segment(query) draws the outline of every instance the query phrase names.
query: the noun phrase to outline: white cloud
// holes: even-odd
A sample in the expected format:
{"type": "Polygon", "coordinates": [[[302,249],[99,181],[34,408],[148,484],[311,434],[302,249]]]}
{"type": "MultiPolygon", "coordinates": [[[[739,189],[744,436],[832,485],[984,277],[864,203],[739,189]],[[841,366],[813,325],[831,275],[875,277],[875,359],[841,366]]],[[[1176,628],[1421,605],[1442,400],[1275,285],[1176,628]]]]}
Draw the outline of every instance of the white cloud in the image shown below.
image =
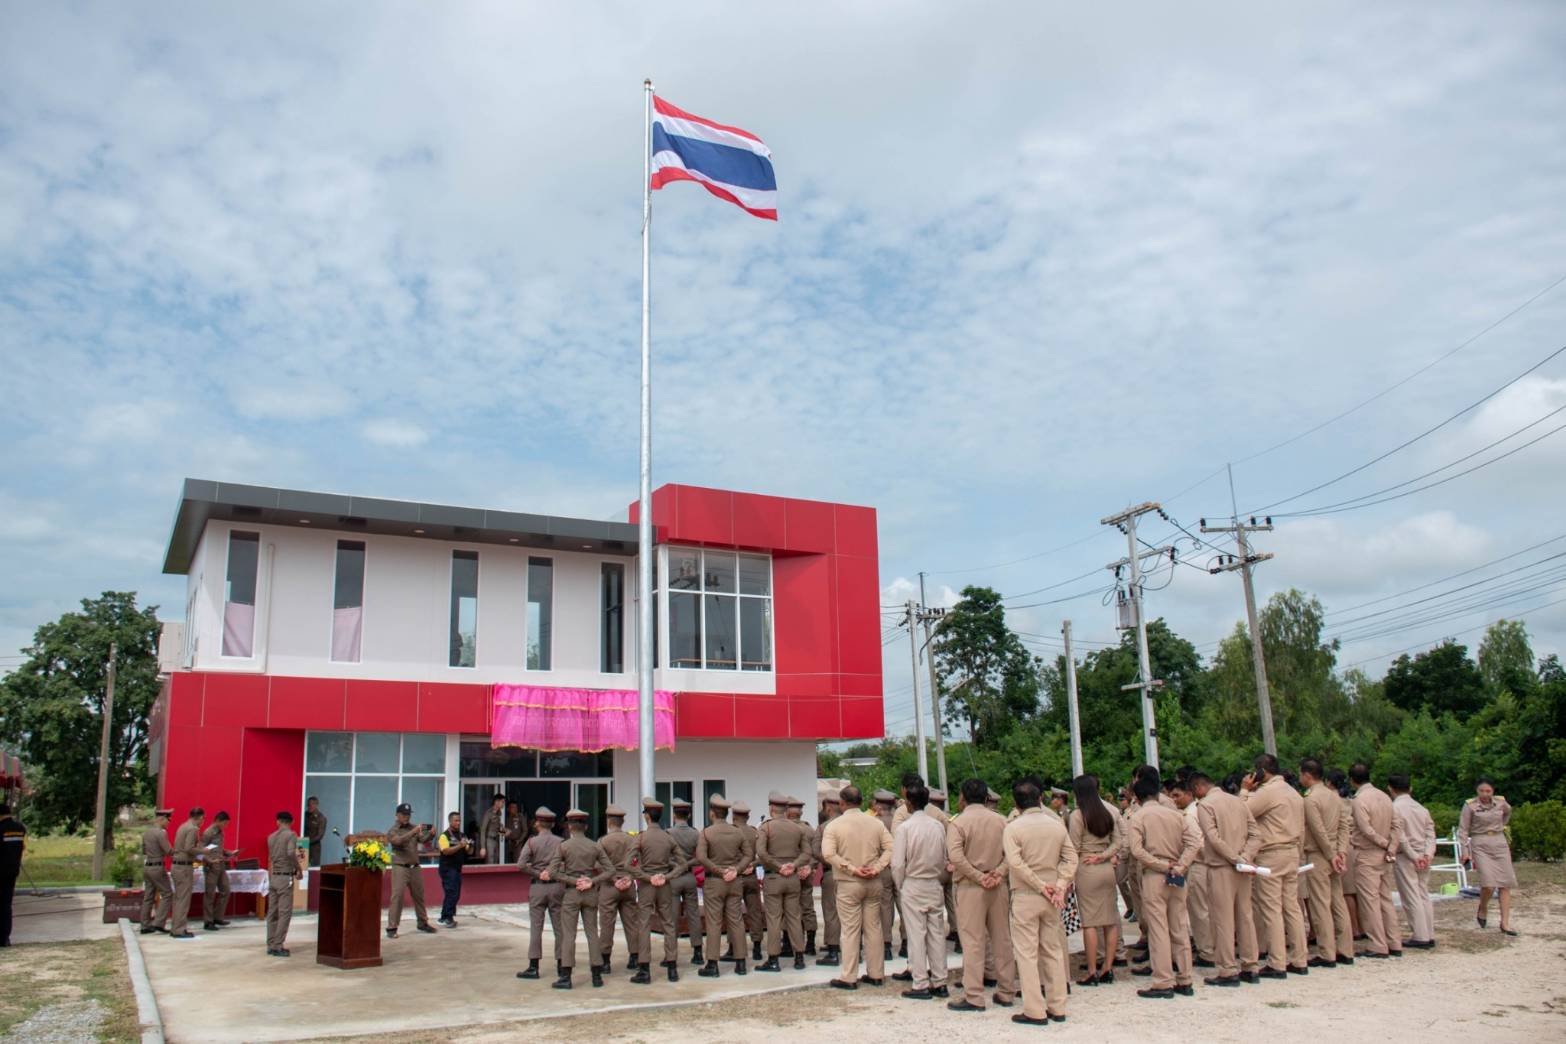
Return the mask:
{"type": "Polygon", "coordinates": [[[380,445],[397,448],[410,448],[422,445],[429,440],[429,433],[425,428],[413,422],[391,418],[381,418],[366,422],[361,428],[361,432],[367,440],[380,445]]]}

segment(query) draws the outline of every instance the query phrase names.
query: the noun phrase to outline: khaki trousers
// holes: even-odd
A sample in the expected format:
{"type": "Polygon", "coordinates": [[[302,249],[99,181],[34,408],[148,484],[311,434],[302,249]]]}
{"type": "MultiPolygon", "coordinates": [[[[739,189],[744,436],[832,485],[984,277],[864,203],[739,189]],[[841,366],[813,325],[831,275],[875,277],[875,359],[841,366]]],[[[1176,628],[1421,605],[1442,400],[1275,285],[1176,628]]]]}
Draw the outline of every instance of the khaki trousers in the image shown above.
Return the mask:
{"type": "Polygon", "coordinates": [[[829,871],[823,874],[821,885],[822,907],[822,918],[824,922],[824,945],[831,947],[841,947],[841,923],[839,913],[836,881],[834,872],[829,871]]]}
{"type": "MultiPolygon", "coordinates": [[[[752,872],[741,876],[738,880],[743,886],[742,896],[744,916],[744,927],[747,934],[758,943],[764,941],[767,927],[765,910],[761,890],[761,883],[752,872]]],[[[740,950],[735,950],[735,956],[744,957],[740,950]]]]}
{"type": "Polygon", "coordinates": [[[1257,876],[1252,889],[1260,893],[1260,908],[1262,916],[1259,932],[1266,943],[1268,967],[1282,971],[1287,966],[1304,967],[1308,959],[1304,921],[1299,902],[1298,885],[1299,848],[1292,845],[1281,845],[1259,852],[1257,863],[1273,871],[1270,876],[1257,876]]]}
{"type": "Polygon", "coordinates": [[[598,921],[599,888],[595,886],[580,892],[573,884],[566,887],[561,905],[560,920],[561,933],[557,943],[560,963],[563,969],[573,969],[575,962],[577,927],[579,919],[585,932],[590,966],[596,967],[600,955],[598,921]]]}
{"type": "Polygon", "coordinates": [[[676,919],[673,886],[667,882],[661,887],[656,887],[649,882],[643,881],[638,883],[636,891],[639,934],[633,950],[639,957],[641,963],[651,964],[652,948],[652,925],[655,918],[663,927],[663,948],[665,965],[678,960],[678,923],[676,919]]]}
{"type": "Polygon", "coordinates": [[[1339,956],[1352,958],[1354,951],[1353,930],[1348,907],[1349,898],[1343,890],[1347,875],[1333,871],[1330,877],[1333,922],[1336,936],[1336,951],[1339,956]]]}
{"type": "Polygon", "coordinates": [[[701,949],[704,926],[698,888],[694,874],[689,871],[670,882],[674,904],[675,923],[669,930],[677,933],[679,920],[683,917],[694,948],[701,949]]]}
{"type": "Polygon", "coordinates": [[[948,980],[946,961],[946,925],[944,915],[944,889],[937,878],[905,878],[900,894],[903,929],[908,947],[908,969],[911,974],[913,988],[918,989],[945,986],[948,980]]]}
{"type": "Polygon", "coordinates": [[[706,956],[709,961],[719,960],[721,937],[727,934],[734,957],[743,960],[748,956],[745,952],[745,929],[743,917],[743,877],[726,883],[719,874],[710,874],[705,878],[703,902],[706,932],[706,956]]]}
{"type": "Polygon", "coordinates": [[[1209,865],[1207,870],[1210,928],[1213,940],[1213,958],[1217,976],[1227,978],[1237,976],[1241,970],[1254,973],[1258,967],[1256,935],[1252,904],[1253,875],[1240,873],[1230,865],[1209,865]]]}
{"type": "Polygon", "coordinates": [[[553,948],[554,957],[557,962],[561,960],[561,931],[560,916],[565,887],[561,882],[533,880],[530,886],[528,896],[530,927],[528,955],[530,960],[542,960],[542,940],[544,923],[547,916],[554,935],[553,948]]]}
{"type": "Polygon", "coordinates": [[[221,865],[213,866],[209,865],[204,868],[203,919],[205,924],[210,925],[224,919],[231,890],[226,867],[221,865]]]}
{"type": "Polygon", "coordinates": [[[842,957],[840,979],[847,982],[857,982],[861,940],[864,948],[866,973],[872,979],[884,978],[884,947],[881,907],[885,900],[880,877],[865,879],[849,875],[839,882],[836,889],[837,907],[841,930],[842,957]]]}
{"type": "Polygon", "coordinates": [[[1214,961],[1214,941],[1210,921],[1210,892],[1208,867],[1201,863],[1195,863],[1189,869],[1187,879],[1187,907],[1191,930],[1191,941],[1195,955],[1206,961],[1214,961]]]}
{"type": "Polygon", "coordinates": [[[628,953],[644,959],[648,956],[637,949],[641,934],[636,884],[622,892],[615,888],[612,882],[607,882],[599,887],[599,942],[602,949],[602,963],[607,966],[613,953],[616,919],[620,922],[628,953]]]}
{"type": "Polygon", "coordinates": [[[1144,921],[1149,943],[1149,957],[1152,970],[1151,988],[1170,989],[1177,985],[1190,985],[1192,981],[1189,924],[1186,912],[1186,889],[1168,885],[1165,872],[1143,868],[1139,889],[1143,907],[1138,921],[1144,921]]]}
{"type": "Polygon", "coordinates": [[[291,921],[295,875],[268,874],[268,905],[266,918],[268,951],[282,949],[286,946],[286,939],[291,921]]]}
{"type": "MultiPolygon", "coordinates": [[[[881,875],[883,901],[881,905],[881,913],[883,948],[891,943],[893,938],[895,915],[898,902],[897,888],[891,870],[887,869],[881,875]]],[[[906,931],[903,938],[906,942],[906,931]]]]}
{"type": "Polygon", "coordinates": [[[167,870],[160,865],[144,867],[143,879],[144,883],[141,910],[141,927],[148,928],[167,925],[172,911],[173,891],[167,870]],[[161,904],[154,915],[154,904],[161,899],[161,904]]]}
{"type": "Polygon", "coordinates": [[[1148,940],[1148,931],[1142,919],[1141,880],[1142,876],[1140,864],[1136,864],[1134,859],[1127,856],[1122,860],[1130,866],[1125,884],[1128,895],[1128,907],[1137,917],[1138,938],[1133,948],[1147,948],[1148,940]]]}
{"type": "Polygon", "coordinates": [[[1399,854],[1394,865],[1396,883],[1402,907],[1409,920],[1412,940],[1418,942],[1433,940],[1433,904],[1430,898],[1428,885],[1429,875],[1428,869],[1422,871],[1417,869],[1413,860],[1399,854]]]}
{"type": "Polygon", "coordinates": [[[815,910],[814,893],[814,887],[811,882],[812,872],[799,877],[800,891],[801,927],[807,935],[816,933],[818,929],[817,915],[815,910]]]}
{"type": "Polygon", "coordinates": [[[803,954],[804,940],[800,903],[801,893],[799,879],[794,876],[784,877],[778,874],[768,873],[763,883],[765,914],[767,927],[766,940],[766,952],[769,957],[777,957],[781,952],[781,936],[786,927],[790,944],[795,953],[803,954]]]}
{"type": "Polygon", "coordinates": [[[1356,860],[1356,885],[1362,931],[1368,936],[1366,947],[1369,952],[1384,954],[1401,949],[1400,940],[1396,939],[1398,928],[1396,913],[1391,897],[1391,863],[1387,862],[1382,851],[1375,849],[1361,849],[1356,860]]]}
{"type": "Polygon", "coordinates": [[[192,865],[181,865],[175,864],[170,871],[173,884],[173,906],[170,933],[177,935],[187,931],[189,909],[193,892],[194,872],[192,865]]]}
{"type": "Polygon", "coordinates": [[[1041,1019],[1047,1014],[1061,1016],[1065,1014],[1068,989],[1067,941],[1058,909],[1041,894],[1026,888],[1018,888],[1012,891],[1010,928],[1021,985],[1024,1015],[1041,1019]]]}
{"type": "Polygon", "coordinates": [[[1017,980],[1014,951],[1010,936],[1008,890],[1004,884],[988,890],[967,880],[954,885],[959,937],[964,950],[963,973],[964,996],[969,1003],[979,1007],[987,1005],[984,988],[986,944],[992,945],[997,994],[1003,1002],[1014,998],[1017,980]]]}
{"type": "Polygon", "coordinates": [[[1335,962],[1339,937],[1330,864],[1330,857],[1319,852],[1307,851],[1306,860],[1314,863],[1313,869],[1299,876],[1315,939],[1314,953],[1319,959],[1335,962]]]}
{"type": "Polygon", "coordinates": [[[388,913],[387,929],[396,931],[400,922],[404,890],[409,894],[418,925],[427,925],[428,921],[424,895],[424,887],[421,869],[416,865],[411,866],[395,865],[391,868],[391,890],[388,913]]]}

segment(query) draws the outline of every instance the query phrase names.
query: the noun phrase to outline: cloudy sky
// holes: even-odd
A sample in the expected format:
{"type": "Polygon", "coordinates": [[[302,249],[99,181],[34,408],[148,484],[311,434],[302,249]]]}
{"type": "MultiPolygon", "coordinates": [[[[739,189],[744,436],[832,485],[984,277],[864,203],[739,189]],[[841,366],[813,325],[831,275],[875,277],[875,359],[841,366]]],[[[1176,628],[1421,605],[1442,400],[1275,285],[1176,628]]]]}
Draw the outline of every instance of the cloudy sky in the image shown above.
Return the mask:
{"type": "MultiPolygon", "coordinates": [[[[870,504],[880,509],[884,601],[899,603],[924,569],[936,599],[981,582],[1010,595],[1023,630],[1052,637],[1068,614],[1084,641],[1114,640],[1103,565],[1127,551],[1099,518],[1155,498],[1186,528],[1231,510],[1224,464],[1233,461],[1238,509],[1277,513],[1258,593],[1295,585],[1319,593],[1347,641],[1340,661],[1379,673],[1390,653],[1564,597],[1548,571],[1565,542],[1485,565],[1566,532],[1565,452],[1566,354],[1373,466],[1299,497],[1440,424],[1566,344],[1566,9],[1540,4],[1113,5],[1109,10],[1033,3],[790,5],[743,17],[733,5],[264,5],[7,5],[0,15],[0,430],[0,656],[14,652],[38,624],[105,588],[133,588],[178,613],[181,583],[158,572],[181,478],[202,477],[608,518],[635,497],[642,77],[683,108],[754,130],[774,149],[782,222],[760,222],[685,185],[655,197],[656,478],[870,504]],[[1293,518],[1282,514],[1417,489],[1542,437],[1500,463],[1380,505],[1293,518]],[[1527,566],[1460,595],[1407,604],[1527,566]]],[[[1149,608],[1208,651],[1243,612],[1238,577],[1179,567],[1154,575],[1149,608]]],[[[888,646],[889,725],[907,722],[907,646],[888,646]]],[[[1541,651],[1566,646],[1566,604],[1527,616],[1541,651]]],[[[1201,567],[1212,553],[1154,517],[1143,532],[1201,567]]]]}

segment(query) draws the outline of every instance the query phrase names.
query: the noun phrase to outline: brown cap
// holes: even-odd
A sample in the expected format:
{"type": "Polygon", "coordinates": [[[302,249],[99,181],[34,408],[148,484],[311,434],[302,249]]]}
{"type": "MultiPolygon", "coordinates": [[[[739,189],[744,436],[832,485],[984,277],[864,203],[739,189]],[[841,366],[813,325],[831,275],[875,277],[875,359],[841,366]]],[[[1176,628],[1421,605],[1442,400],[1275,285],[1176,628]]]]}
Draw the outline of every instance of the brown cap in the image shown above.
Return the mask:
{"type": "Polygon", "coordinates": [[[566,813],[566,820],[583,821],[587,821],[591,818],[585,811],[573,808],[566,813]]]}
{"type": "Polygon", "coordinates": [[[947,800],[947,796],[945,791],[938,788],[929,791],[928,800],[934,802],[941,804],[945,804],[947,800]]]}
{"type": "Polygon", "coordinates": [[[790,808],[803,808],[805,804],[804,801],[796,797],[790,795],[786,796],[785,805],[790,808]]]}
{"type": "Polygon", "coordinates": [[[159,808],[161,809],[156,809],[154,813],[155,817],[162,817],[171,818],[173,814],[173,810],[168,808],[159,808]]]}
{"type": "Polygon", "coordinates": [[[877,803],[884,803],[895,804],[898,799],[895,794],[883,789],[877,789],[873,795],[873,801],[877,803]]]}
{"type": "Polygon", "coordinates": [[[624,818],[628,815],[625,810],[614,804],[610,804],[604,810],[606,817],[624,818]]]}
{"type": "Polygon", "coordinates": [[[730,808],[730,802],[720,793],[714,793],[708,800],[709,807],[727,810],[730,808]]]}
{"type": "Polygon", "coordinates": [[[828,791],[822,796],[821,800],[825,803],[842,804],[841,791],[828,791]]]}
{"type": "Polygon", "coordinates": [[[556,814],[546,806],[539,806],[533,813],[535,819],[541,819],[556,820],[556,814]]]}
{"type": "Polygon", "coordinates": [[[731,811],[735,814],[743,816],[748,816],[751,810],[746,802],[742,801],[735,801],[730,806],[731,811]]]}
{"type": "Polygon", "coordinates": [[[672,800],[671,804],[673,809],[683,811],[689,811],[692,806],[690,801],[685,799],[676,797],[672,800]]]}
{"type": "Polygon", "coordinates": [[[663,802],[659,801],[656,797],[643,797],[641,804],[644,809],[656,808],[661,810],[664,806],[663,802]]]}
{"type": "Polygon", "coordinates": [[[1000,795],[996,793],[992,788],[987,790],[986,802],[998,802],[1000,799],[1000,795]]]}
{"type": "Polygon", "coordinates": [[[767,799],[769,806],[786,806],[788,799],[782,792],[776,790],[769,791],[767,799]]]}

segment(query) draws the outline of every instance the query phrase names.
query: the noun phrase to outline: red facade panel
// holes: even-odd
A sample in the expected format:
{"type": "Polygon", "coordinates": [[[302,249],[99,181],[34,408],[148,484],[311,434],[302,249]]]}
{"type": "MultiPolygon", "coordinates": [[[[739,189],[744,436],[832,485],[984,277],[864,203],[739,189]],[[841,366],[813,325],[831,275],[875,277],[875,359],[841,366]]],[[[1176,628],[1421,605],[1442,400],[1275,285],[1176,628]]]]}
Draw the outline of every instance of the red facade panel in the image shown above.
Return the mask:
{"type": "MultiPolygon", "coordinates": [[[[734,494],[727,491],[681,486],[676,490],[676,521],[670,526],[670,532],[680,534],[672,539],[707,544],[731,545],[735,542],[733,512],[734,494]]],[[[655,512],[655,519],[662,523],[655,512]]]]}
{"type": "Polygon", "coordinates": [[[788,698],[789,722],[789,736],[796,738],[832,738],[842,735],[840,699],[834,696],[829,698],[795,697],[788,698]]]}
{"type": "Polygon", "coordinates": [[[240,726],[265,720],[269,683],[270,679],[266,675],[212,673],[205,676],[203,697],[202,724],[207,727],[222,726],[240,726]]]}
{"type": "Polygon", "coordinates": [[[418,684],[413,682],[353,680],[348,683],[345,722],[349,731],[411,731],[416,729],[418,710],[418,684]]]}
{"type": "Polygon", "coordinates": [[[272,728],[343,730],[346,726],[346,703],[348,682],[344,679],[272,677],[268,715],[263,723],[272,728]]]}
{"type": "Polygon", "coordinates": [[[740,694],[735,696],[734,722],[735,736],[748,739],[781,739],[790,737],[790,721],[788,701],[773,695],[752,695],[740,694]]]}
{"type": "Polygon", "coordinates": [[[866,698],[846,697],[841,701],[842,731],[842,738],[879,737],[884,733],[883,704],[880,696],[866,698]]]}
{"type": "Polygon", "coordinates": [[[240,795],[235,830],[242,857],[266,858],[265,839],[276,828],[275,815],[285,809],[294,815],[296,831],[302,824],[302,801],[304,758],[304,731],[251,728],[244,730],[242,752],[244,786],[240,795]]]}
{"type": "Polygon", "coordinates": [[[878,557],[876,512],[873,508],[844,505],[833,505],[835,528],[835,538],[834,549],[837,554],[862,557],[874,560],[878,557]]]}
{"type": "Polygon", "coordinates": [[[678,694],[676,702],[676,734],[682,738],[721,739],[736,738],[735,719],[735,695],[726,693],[705,693],[683,692],[678,694]]]}
{"type": "Polygon", "coordinates": [[[835,547],[834,505],[822,502],[788,499],[786,503],[786,531],[787,545],[784,550],[796,552],[832,553],[835,547]]]}
{"type": "Polygon", "coordinates": [[[845,673],[880,674],[882,659],[879,606],[878,563],[874,558],[835,556],[838,653],[839,668],[845,673]]]}
{"type": "Polygon", "coordinates": [[[486,685],[439,683],[418,683],[418,698],[417,731],[486,733],[490,730],[491,687],[486,685]]]}
{"type": "Polygon", "coordinates": [[[774,559],[773,568],[774,627],[776,668],[779,674],[825,674],[834,672],[836,665],[836,637],[833,631],[830,604],[834,599],[831,562],[826,555],[810,555],[774,559]]]}

